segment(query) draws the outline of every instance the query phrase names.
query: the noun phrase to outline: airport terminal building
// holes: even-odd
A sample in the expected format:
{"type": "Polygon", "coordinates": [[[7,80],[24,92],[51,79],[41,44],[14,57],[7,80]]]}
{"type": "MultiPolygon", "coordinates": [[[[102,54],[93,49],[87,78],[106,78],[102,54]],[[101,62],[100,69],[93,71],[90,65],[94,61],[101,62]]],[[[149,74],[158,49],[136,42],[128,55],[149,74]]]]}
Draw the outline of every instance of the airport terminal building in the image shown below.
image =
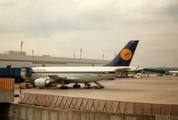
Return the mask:
{"type": "Polygon", "coordinates": [[[6,51],[8,52],[4,52],[4,54],[0,54],[0,67],[6,67],[7,65],[11,65],[11,67],[33,67],[46,66],[50,67],[55,66],[101,66],[109,62],[110,61],[104,60],[87,59],[73,58],[56,57],[52,57],[49,55],[44,55],[40,56],[30,55],[26,55],[26,52],[14,51],[6,51]]]}

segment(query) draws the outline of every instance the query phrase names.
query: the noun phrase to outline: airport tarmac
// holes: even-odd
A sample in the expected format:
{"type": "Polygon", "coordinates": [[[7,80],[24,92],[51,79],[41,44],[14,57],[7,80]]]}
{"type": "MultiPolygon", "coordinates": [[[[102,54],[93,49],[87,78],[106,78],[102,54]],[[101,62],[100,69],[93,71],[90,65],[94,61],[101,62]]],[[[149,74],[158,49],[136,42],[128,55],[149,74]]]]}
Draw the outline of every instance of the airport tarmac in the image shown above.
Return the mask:
{"type": "MultiPolygon", "coordinates": [[[[76,89],[72,88],[73,84],[69,84],[69,89],[65,90],[63,90],[59,89],[59,86],[55,87],[50,87],[41,89],[37,88],[27,89],[21,89],[21,92],[24,93],[28,92],[32,93],[43,94],[52,94],[62,96],[78,97],[87,98],[101,99],[110,100],[122,101],[131,102],[152,103],[165,104],[174,104],[178,105],[178,77],[170,75],[166,77],[166,76],[162,77],[158,77],[155,75],[153,75],[149,77],[139,78],[116,78],[116,80],[106,80],[100,81],[100,84],[104,85],[106,87],[103,89],[97,89],[91,88],[93,89],[87,89],[83,88],[84,84],[81,84],[81,88],[76,89]]],[[[18,84],[16,84],[15,94],[19,94],[20,91],[18,87],[18,84]]],[[[19,98],[15,98],[15,102],[17,102],[19,98]]],[[[96,84],[91,84],[94,85],[96,84]]]]}

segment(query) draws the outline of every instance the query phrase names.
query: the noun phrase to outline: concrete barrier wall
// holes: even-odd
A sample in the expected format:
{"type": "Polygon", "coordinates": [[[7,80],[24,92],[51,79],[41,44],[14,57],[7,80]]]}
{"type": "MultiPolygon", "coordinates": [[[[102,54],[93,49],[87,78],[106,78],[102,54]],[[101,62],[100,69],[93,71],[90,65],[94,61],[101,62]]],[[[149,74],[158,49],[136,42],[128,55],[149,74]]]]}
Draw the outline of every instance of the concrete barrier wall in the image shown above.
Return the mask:
{"type": "MultiPolygon", "coordinates": [[[[21,104],[14,104],[16,103],[9,104],[7,103],[3,105],[6,106],[6,107],[3,112],[3,113],[7,113],[5,112],[8,111],[6,117],[7,115],[6,119],[15,120],[177,120],[178,118],[177,116],[173,116],[155,115],[157,116],[149,115],[139,115],[127,114],[109,113],[100,112],[82,111],[72,110],[58,109],[54,109],[46,107],[36,106],[27,105],[21,104]]],[[[2,107],[1,105],[0,107],[2,107]]],[[[0,113],[1,115],[1,111],[0,113]]]]}
{"type": "Polygon", "coordinates": [[[178,117],[176,116],[170,116],[172,117],[168,116],[160,115],[156,115],[155,118],[155,120],[178,120],[178,117]]]}
{"type": "Polygon", "coordinates": [[[0,103],[5,102],[14,102],[14,90],[0,89],[0,103]]]}
{"type": "Polygon", "coordinates": [[[150,115],[135,115],[112,113],[93,112],[89,111],[84,111],[70,110],[54,109],[46,107],[36,106],[26,105],[22,104],[18,104],[12,103],[9,108],[8,115],[8,119],[17,120],[155,120],[155,117],[150,115]]]}

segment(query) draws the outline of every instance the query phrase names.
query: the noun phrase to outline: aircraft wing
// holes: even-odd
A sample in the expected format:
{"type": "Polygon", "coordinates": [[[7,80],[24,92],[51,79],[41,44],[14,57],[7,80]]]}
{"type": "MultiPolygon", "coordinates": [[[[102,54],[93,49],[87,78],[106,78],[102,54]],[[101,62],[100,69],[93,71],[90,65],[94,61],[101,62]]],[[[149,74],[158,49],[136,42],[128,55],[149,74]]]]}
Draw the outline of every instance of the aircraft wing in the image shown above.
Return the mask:
{"type": "Polygon", "coordinates": [[[71,77],[65,77],[67,76],[64,77],[56,75],[48,75],[49,78],[56,80],[76,80],[80,78],[69,76],[71,77]]]}
{"type": "Polygon", "coordinates": [[[115,69],[115,73],[118,74],[119,74],[130,71],[132,69],[128,67],[124,67],[126,68],[123,67],[121,68],[119,68],[115,69]]]}

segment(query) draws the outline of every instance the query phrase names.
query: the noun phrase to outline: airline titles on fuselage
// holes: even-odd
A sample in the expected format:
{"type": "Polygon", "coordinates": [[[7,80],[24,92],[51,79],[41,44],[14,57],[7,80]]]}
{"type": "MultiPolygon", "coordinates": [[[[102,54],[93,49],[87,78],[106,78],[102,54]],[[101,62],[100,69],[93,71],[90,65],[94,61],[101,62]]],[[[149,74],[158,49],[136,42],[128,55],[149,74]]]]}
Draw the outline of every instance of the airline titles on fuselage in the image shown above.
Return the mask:
{"type": "Polygon", "coordinates": [[[36,69],[32,71],[36,72],[44,72],[48,70],[45,69],[36,69]]]}

